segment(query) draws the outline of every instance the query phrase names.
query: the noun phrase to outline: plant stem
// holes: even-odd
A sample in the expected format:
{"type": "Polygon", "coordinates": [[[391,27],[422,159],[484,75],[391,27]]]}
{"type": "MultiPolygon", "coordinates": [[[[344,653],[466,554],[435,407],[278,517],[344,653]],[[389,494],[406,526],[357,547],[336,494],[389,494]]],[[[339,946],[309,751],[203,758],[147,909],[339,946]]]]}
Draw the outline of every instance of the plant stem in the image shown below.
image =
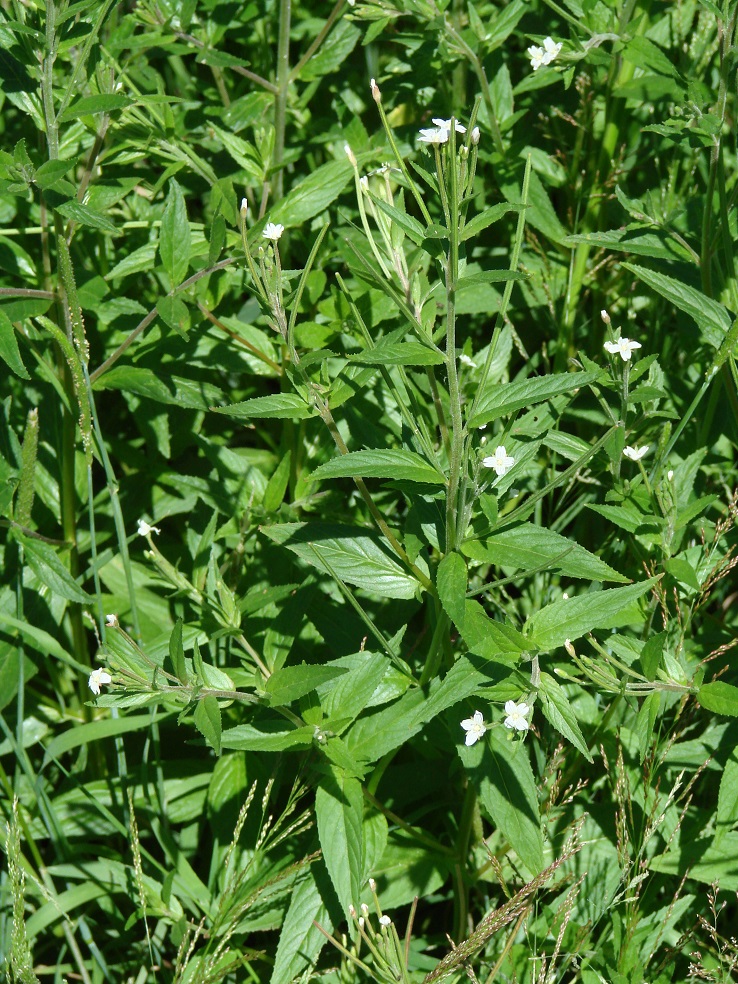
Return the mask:
{"type": "Polygon", "coordinates": [[[291,0],[280,0],[277,64],[277,89],[275,97],[275,139],[273,159],[274,183],[274,197],[278,202],[283,196],[283,164],[285,140],[287,95],[290,82],[289,55],[289,49],[291,18],[291,0]]]}
{"type": "MultiPolygon", "coordinates": [[[[455,304],[459,266],[459,223],[458,174],[456,154],[455,121],[452,117],[448,146],[448,189],[449,249],[446,268],[447,321],[446,344],[446,365],[448,378],[451,419],[451,459],[449,463],[449,481],[446,500],[446,555],[457,548],[458,521],[463,513],[458,499],[464,438],[456,355],[456,315],[455,304]]],[[[443,175],[439,167],[439,183],[443,182],[443,175]]]]}

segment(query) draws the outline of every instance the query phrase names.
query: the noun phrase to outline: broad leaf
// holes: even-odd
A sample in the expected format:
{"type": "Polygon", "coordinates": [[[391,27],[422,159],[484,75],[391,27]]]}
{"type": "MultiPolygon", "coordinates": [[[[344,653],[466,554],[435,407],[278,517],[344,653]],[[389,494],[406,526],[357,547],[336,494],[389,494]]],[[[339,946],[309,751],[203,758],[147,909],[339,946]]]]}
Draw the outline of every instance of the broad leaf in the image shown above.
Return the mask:
{"type": "Polygon", "coordinates": [[[363,795],[360,782],[355,778],[347,775],[341,770],[332,767],[330,772],[321,778],[316,794],[315,805],[318,833],[325,863],[347,918],[349,918],[349,906],[356,905],[360,895],[364,865],[362,829],[363,809],[363,795]]]}
{"type": "Polygon", "coordinates": [[[598,371],[555,374],[525,379],[491,387],[479,402],[475,415],[469,422],[469,427],[477,427],[524,408],[528,408],[562,394],[571,393],[594,381],[601,375],[598,371]]]}
{"type": "Polygon", "coordinates": [[[312,477],[317,480],[341,477],[365,477],[411,481],[427,484],[445,484],[444,475],[419,455],[411,451],[403,449],[370,449],[346,453],[320,466],[312,473],[312,477]]]}

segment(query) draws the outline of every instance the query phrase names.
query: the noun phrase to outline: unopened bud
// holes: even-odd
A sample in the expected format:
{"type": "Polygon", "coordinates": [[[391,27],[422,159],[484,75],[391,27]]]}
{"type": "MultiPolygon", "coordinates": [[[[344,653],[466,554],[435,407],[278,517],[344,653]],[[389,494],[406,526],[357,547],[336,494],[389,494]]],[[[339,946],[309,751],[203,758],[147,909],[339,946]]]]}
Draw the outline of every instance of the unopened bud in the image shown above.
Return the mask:
{"type": "Polygon", "coordinates": [[[358,921],[359,929],[363,929],[365,922],[363,915],[362,917],[359,917],[358,921]]]}
{"type": "Polygon", "coordinates": [[[568,592],[564,591],[562,594],[562,600],[568,600],[569,598],[568,592]]]}
{"type": "Polygon", "coordinates": [[[378,105],[381,101],[381,93],[379,88],[374,78],[372,78],[370,82],[371,92],[374,100],[378,105]]]}
{"type": "Polygon", "coordinates": [[[610,325],[611,319],[606,309],[602,309],[600,315],[602,320],[605,325],[610,325]]]}
{"type": "Polygon", "coordinates": [[[376,889],[376,881],[371,876],[368,881],[371,890],[373,893],[376,889]]]}
{"type": "Polygon", "coordinates": [[[105,623],[107,627],[118,627],[119,623],[118,618],[116,614],[105,614],[105,623]]]}
{"type": "Polygon", "coordinates": [[[365,918],[368,918],[369,912],[368,906],[365,902],[361,904],[361,909],[362,913],[365,918]]]}
{"type": "Polygon", "coordinates": [[[478,145],[480,140],[480,136],[481,136],[479,127],[475,126],[471,133],[471,141],[474,146],[478,145]]]}
{"type": "Polygon", "coordinates": [[[672,468],[667,473],[667,480],[672,481],[674,476],[674,472],[672,468]]]}
{"type": "Polygon", "coordinates": [[[576,652],[573,645],[569,639],[565,639],[564,648],[571,657],[576,657],[576,652]]]}
{"type": "Polygon", "coordinates": [[[353,904],[349,904],[349,913],[353,919],[356,915],[356,911],[353,905],[353,904]]]}
{"type": "Polygon", "coordinates": [[[344,150],[352,167],[357,167],[357,161],[355,156],[349,144],[347,142],[344,146],[344,150]]]}
{"type": "Polygon", "coordinates": [[[242,220],[245,220],[248,210],[248,203],[246,198],[244,197],[241,202],[240,213],[242,220]]]}

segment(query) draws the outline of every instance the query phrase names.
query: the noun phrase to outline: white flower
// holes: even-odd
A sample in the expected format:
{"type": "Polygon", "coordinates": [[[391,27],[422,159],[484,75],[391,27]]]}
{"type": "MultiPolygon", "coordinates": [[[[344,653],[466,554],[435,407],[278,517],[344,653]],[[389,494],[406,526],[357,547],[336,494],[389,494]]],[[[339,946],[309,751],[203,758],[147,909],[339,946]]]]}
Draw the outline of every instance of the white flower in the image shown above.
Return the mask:
{"type": "Polygon", "coordinates": [[[138,523],[138,535],[144,536],[148,536],[153,532],[157,534],[161,532],[159,528],[148,524],[145,520],[139,518],[138,523]]]}
{"type": "Polygon", "coordinates": [[[483,459],[482,465],[494,469],[498,477],[502,477],[512,468],[515,463],[514,457],[508,455],[504,446],[498,446],[494,454],[483,459]]]}
{"type": "Polygon", "coordinates": [[[543,42],[543,47],[531,46],[526,50],[531,60],[532,69],[535,71],[544,65],[549,65],[556,59],[562,48],[562,43],[555,43],[551,37],[547,37],[543,42]]]}
{"type": "Polygon", "coordinates": [[[465,720],[461,721],[461,726],[467,733],[465,739],[465,745],[471,746],[484,737],[486,730],[486,726],[484,722],[482,712],[475,711],[473,717],[465,720]]]}
{"type": "Polygon", "coordinates": [[[460,363],[470,368],[476,368],[477,364],[468,356],[462,352],[459,357],[460,363]]]}
{"type": "Polygon", "coordinates": [[[649,445],[645,445],[639,448],[628,446],[624,448],[623,455],[633,461],[639,461],[646,455],[649,450],[649,445]]]}
{"type": "Polygon", "coordinates": [[[391,920],[389,916],[384,914],[379,917],[379,924],[386,927],[391,925],[391,920]]]}
{"type": "Polygon", "coordinates": [[[517,705],[514,701],[510,700],[505,703],[505,711],[507,715],[504,721],[505,727],[519,731],[526,731],[530,727],[527,718],[529,711],[528,703],[522,702],[517,705]]]}
{"type": "MultiPolygon", "coordinates": [[[[450,133],[451,127],[451,119],[433,118],[432,121],[434,125],[440,129],[444,129],[450,133]]],[[[458,120],[454,120],[454,127],[456,132],[461,133],[466,133],[466,127],[461,124],[458,120]]]]}
{"type": "Polygon", "coordinates": [[[107,627],[118,627],[119,624],[117,614],[105,614],[105,623],[107,627]]]}
{"type": "Polygon", "coordinates": [[[613,342],[608,341],[604,343],[604,347],[610,354],[619,354],[624,361],[629,361],[634,351],[642,347],[641,343],[622,336],[613,342]]]}
{"type": "Polygon", "coordinates": [[[284,231],[285,225],[268,222],[265,227],[262,234],[264,238],[277,243],[284,231]]]}
{"type": "Polygon", "coordinates": [[[88,683],[89,688],[96,697],[101,693],[101,686],[112,682],[112,677],[104,668],[99,668],[92,671],[89,678],[88,683]]]}
{"type": "Polygon", "coordinates": [[[445,144],[449,138],[450,130],[439,127],[422,129],[419,132],[419,141],[426,144],[435,145],[445,144]]]}
{"type": "Polygon", "coordinates": [[[569,599],[569,595],[568,592],[564,591],[562,594],[562,600],[567,600],[569,599]]]}

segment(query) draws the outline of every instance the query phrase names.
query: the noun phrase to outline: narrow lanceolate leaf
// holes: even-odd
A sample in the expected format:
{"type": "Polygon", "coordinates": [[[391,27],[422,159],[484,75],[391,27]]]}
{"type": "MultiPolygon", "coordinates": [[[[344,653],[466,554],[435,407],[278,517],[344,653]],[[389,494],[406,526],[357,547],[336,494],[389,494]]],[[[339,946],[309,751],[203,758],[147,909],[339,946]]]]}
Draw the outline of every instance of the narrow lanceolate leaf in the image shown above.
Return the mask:
{"type": "Polygon", "coordinates": [[[220,706],[215,696],[209,695],[197,701],[194,717],[194,722],[196,727],[216,753],[220,755],[221,747],[222,723],[220,706]]]}
{"type": "Polygon", "coordinates": [[[561,394],[572,393],[596,380],[600,375],[598,371],[555,374],[519,380],[494,387],[481,399],[474,416],[469,422],[469,427],[476,427],[522,409],[531,407],[561,394]]]}
{"type": "Polygon", "coordinates": [[[15,374],[24,379],[31,379],[23,363],[12,323],[6,314],[0,309],[0,357],[15,374]]]}
{"type": "Polygon", "coordinates": [[[526,744],[521,741],[511,741],[509,733],[502,729],[488,730],[485,740],[472,747],[459,746],[458,751],[468,777],[477,790],[481,806],[531,872],[536,874],[543,870],[543,841],[541,832],[537,790],[526,744]]]}
{"type": "Polygon", "coordinates": [[[313,875],[312,868],[306,867],[297,875],[291,895],[290,904],[284,919],[277,947],[270,984],[291,984],[315,960],[327,938],[315,927],[316,923],[329,933],[333,925],[313,875]]]}
{"type": "Polygon", "coordinates": [[[304,419],[316,415],[317,410],[296,394],[285,393],[264,397],[258,397],[225,407],[216,407],[210,408],[215,412],[243,419],[254,418],[269,418],[304,419]]]}
{"type": "Polygon", "coordinates": [[[172,177],[169,184],[169,191],[161,223],[159,246],[161,260],[173,288],[184,280],[190,257],[191,238],[185,202],[179,184],[172,177]]]}
{"type": "Polygon", "coordinates": [[[541,673],[540,681],[539,694],[544,715],[552,725],[557,730],[581,752],[589,762],[593,761],[579,726],[573,710],[564,690],[553,677],[546,673],[541,673]]]}
{"type": "Polygon", "coordinates": [[[634,274],[676,307],[694,319],[706,340],[716,348],[720,346],[731,327],[733,319],[724,306],[695,288],[664,274],[630,263],[623,263],[622,266],[634,274]]]}
{"type": "Polygon", "coordinates": [[[412,339],[402,342],[381,342],[375,347],[350,356],[349,361],[369,365],[392,365],[411,366],[440,365],[445,362],[445,356],[437,350],[412,339]]]}
{"type": "Polygon", "coordinates": [[[171,661],[174,675],[185,685],[188,681],[183,644],[183,622],[181,618],[177,618],[169,640],[169,654],[171,661]]]}
{"type": "Polygon", "coordinates": [[[299,226],[325,210],[338,196],[353,177],[353,171],[347,160],[331,162],[323,165],[313,172],[270,210],[270,221],[299,226]]]}
{"type": "Polygon", "coordinates": [[[274,542],[284,546],[310,565],[326,573],[381,597],[409,599],[415,595],[418,585],[416,579],[389,554],[379,536],[364,528],[322,523],[289,523],[260,528],[261,532],[274,542]]]}
{"type": "Polygon", "coordinates": [[[333,767],[328,774],[321,778],[316,794],[315,806],[319,839],[325,863],[347,918],[349,918],[349,906],[356,905],[360,894],[364,863],[362,847],[363,796],[360,782],[340,769],[333,767]]]}
{"type": "Polygon", "coordinates": [[[618,581],[624,584],[629,580],[574,541],[546,528],[529,523],[523,523],[479,540],[470,541],[462,547],[463,553],[471,558],[498,566],[528,570],[536,570],[546,565],[570,577],[599,581],[618,581]]]}
{"type": "Polygon", "coordinates": [[[436,585],[440,601],[446,613],[458,629],[463,632],[465,612],[467,583],[467,574],[466,565],[463,559],[458,553],[454,552],[444,557],[438,568],[436,579],[436,585]]]}
{"type": "Polygon", "coordinates": [[[87,592],[83,590],[72,576],[52,546],[36,539],[24,536],[16,531],[16,536],[23,545],[25,561],[37,576],[41,585],[49,589],[52,593],[70,601],[88,605],[93,599],[87,592]]]}
{"type": "Polygon", "coordinates": [[[30,522],[31,512],[35,494],[35,478],[39,428],[38,413],[38,408],[34,408],[29,411],[22,446],[20,481],[16,503],[15,516],[16,522],[22,526],[28,526],[30,522]]]}
{"type": "Polygon", "coordinates": [[[371,449],[346,453],[320,466],[311,475],[316,480],[344,477],[361,477],[402,480],[440,485],[445,483],[445,478],[440,471],[416,453],[403,449],[371,449]]]}
{"type": "Polygon", "coordinates": [[[562,646],[567,639],[574,640],[596,628],[607,629],[633,623],[641,618],[635,602],[652,588],[659,578],[652,578],[637,584],[603,591],[594,591],[572,598],[556,601],[530,616],[525,624],[524,632],[534,645],[543,651],[562,646]]]}

